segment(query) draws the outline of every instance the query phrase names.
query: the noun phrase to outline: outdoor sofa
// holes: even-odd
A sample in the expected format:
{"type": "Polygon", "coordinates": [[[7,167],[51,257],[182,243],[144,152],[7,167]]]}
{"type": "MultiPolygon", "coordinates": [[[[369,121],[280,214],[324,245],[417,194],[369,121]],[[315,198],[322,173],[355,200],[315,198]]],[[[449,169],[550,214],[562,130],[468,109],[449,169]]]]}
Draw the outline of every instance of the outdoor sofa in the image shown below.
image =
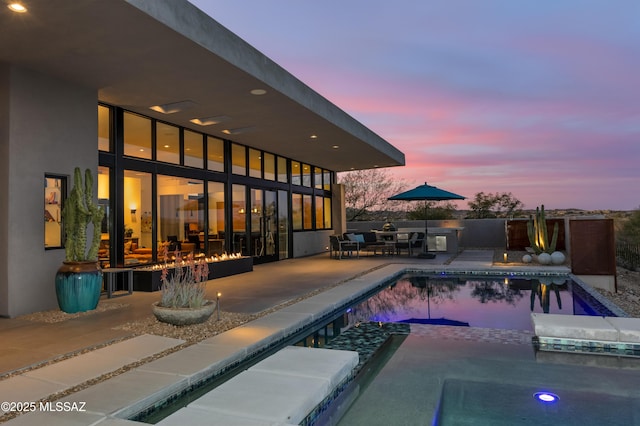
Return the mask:
{"type": "Polygon", "coordinates": [[[358,258],[361,251],[368,251],[377,254],[378,249],[383,253],[386,246],[384,241],[378,241],[375,232],[358,232],[356,233],[345,233],[342,235],[336,235],[330,236],[330,256],[340,259],[344,256],[351,256],[355,253],[358,258]]]}

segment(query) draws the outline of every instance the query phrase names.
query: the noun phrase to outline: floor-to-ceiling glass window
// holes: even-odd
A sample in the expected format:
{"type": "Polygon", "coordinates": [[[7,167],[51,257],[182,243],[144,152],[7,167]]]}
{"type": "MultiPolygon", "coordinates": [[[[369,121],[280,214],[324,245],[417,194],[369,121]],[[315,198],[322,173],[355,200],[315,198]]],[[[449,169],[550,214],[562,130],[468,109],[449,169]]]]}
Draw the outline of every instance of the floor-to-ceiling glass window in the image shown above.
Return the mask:
{"type": "Polygon", "coordinates": [[[297,161],[291,161],[291,183],[294,185],[301,185],[302,183],[302,179],[301,174],[302,172],[301,163],[297,161]]]}
{"type": "Polygon", "coordinates": [[[315,228],[318,229],[323,229],[324,227],[324,208],[323,197],[319,196],[315,196],[315,228]]]}
{"type": "Polygon", "coordinates": [[[323,189],[327,191],[329,191],[331,188],[331,172],[324,170],[323,173],[323,189]]]}
{"type": "Polygon", "coordinates": [[[157,180],[158,236],[161,247],[167,246],[170,252],[180,251],[183,257],[191,253],[197,256],[204,252],[205,217],[204,206],[205,202],[204,185],[202,181],[172,176],[158,175],[157,180]]]}
{"type": "Polygon", "coordinates": [[[267,180],[273,181],[276,179],[275,170],[275,155],[268,153],[263,153],[264,175],[264,179],[267,180]]]}
{"type": "Polygon", "coordinates": [[[246,225],[248,210],[246,202],[246,186],[234,184],[232,188],[232,249],[233,253],[240,253],[243,255],[250,255],[249,250],[249,245],[247,241],[247,232],[246,225]]]}
{"type": "Polygon", "coordinates": [[[225,251],[225,244],[224,246],[226,232],[225,209],[225,197],[224,184],[219,182],[208,182],[208,207],[209,211],[208,218],[208,255],[222,255],[225,251]]]}
{"type": "Polygon", "coordinates": [[[311,195],[303,195],[303,218],[304,230],[313,230],[313,218],[312,211],[313,213],[312,197],[311,195]]]}
{"type": "Polygon", "coordinates": [[[294,160],[114,107],[98,105],[98,144],[100,163],[100,188],[106,187],[106,195],[99,197],[100,202],[111,210],[104,226],[106,240],[101,248],[101,260],[108,266],[136,265],[162,260],[163,247],[205,255],[221,254],[225,251],[256,257],[262,261],[288,258],[293,252],[291,231],[310,232],[331,227],[331,200],[329,192],[333,173],[309,163],[294,160]]]}
{"type": "Polygon", "coordinates": [[[264,246],[264,256],[268,258],[274,257],[276,254],[276,242],[278,238],[277,231],[278,233],[277,218],[277,206],[276,191],[266,190],[264,192],[263,230],[264,246]]]}
{"type": "Polygon", "coordinates": [[[112,151],[111,124],[111,108],[99,104],[98,109],[98,148],[100,151],[104,151],[108,152],[112,151]]]}
{"type": "Polygon", "coordinates": [[[322,169],[318,167],[313,167],[314,185],[315,189],[323,189],[322,180],[322,169]]]}
{"type": "Polygon", "coordinates": [[[180,164],[180,140],[179,129],[178,127],[161,122],[156,122],[156,160],[176,164],[180,164]]]}
{"type": "Polygon", "coordinates": [[[324,228],[327,229],[331,229],[332,227],[332,221],[331,217],[332,209],[331,198],[329,197],[325,197],[323,198],[324,202],[324,228]]]}
{"type": "Polygon", "coordinates": [[[129,156],[147,159],[152,159],[152,140],[151,136],[152,126],[151,121],[149,118],[125,111],[123,116],[124,142],[124,154],[129,156]]]}
{"type": "Polygon", "coordinates": [[[289,201],[289,195],[287,191],[279,190],[278,193],[278,214],[277,212],[278,245],[279,259],[285,259],[289,258],[289,201]]]}
{"type": "Polygon", "coordinates": [[[295,231],[299,230],[303,230],[303,198],[302,194],[293,193],[291,196],[292,202],[291,213],[292,211],[292,222],[293,230],[295,231]]]}
{"type": "Polygon", "coordinates": [[[250,189],[250,224],[251,246],[253,256],[259,257],[264,255],[263,217],[264,203],[263,191],[258,189],[250,189]]]}
{"type": "Polygon", "coordinates": [[[260,151],[249,147],[249,174],[251,177],[262,178],[262,157],[260,151]]]}
{"type": "Polygon", "coordinates": [[[103,208],[105,212],[101,226],[101,242],[99,247],[98,258],[102,268],[106,268],[110,267],[112,253],[110,241],[110,237],[112,230],[112,211],[110,203],[110,189],[111,169],[107,167],[98,167],[97,182],[97,196],[99,206],[103,208]]]}
{"type": "Polygon", "coordinates": [[[307,187],[311,187],[311,168],[312,167],[307,164],[302,164],[302,185],[307,187]]]}
{"type": "Polygon", "coordinates": [[[184,165],[187,166],[197,168],[203,168],[204,162],[203,135],[189,130],[184,130],[184,165]]]}
{"type": "Polygon", "coordinates": [[[153,262],[153,245],[151,213],[152,209],[152,174],[131,170],[125,170],[123,183],[124,229],[123,241],[124,261],[125,265],[133,265],[149,263],[153,262]]]}
{"type": "Polygon", "coordinates": [[[224,141],[215,137],[207,136],[207,169],[214,171],[224,172],[224,141]]]}
{"type": "Polygon", "coordinates": [[[234,174],[243,175],[247,174],[246,151],[246,147],[233,143],[231,145],[231,151],[232,173],[234,174]]]}
{"type": "Polygon", "coordinates": [[[284,183],[288,183],[287,166],[287,159],[283,157],[278,156],[277,159],[277,181],[280,182],[284,183]]]}
{"type": "Polygon", "coordinates": [[[251,230],[251,243],[253,255],[263,261],[275,257],[276,253],[276,244],[278,228],[277,225],[277,203],[275,191],[258,189],[251,189],[251,203],[250,210],[251,218],[250,222],[251,230]]]}

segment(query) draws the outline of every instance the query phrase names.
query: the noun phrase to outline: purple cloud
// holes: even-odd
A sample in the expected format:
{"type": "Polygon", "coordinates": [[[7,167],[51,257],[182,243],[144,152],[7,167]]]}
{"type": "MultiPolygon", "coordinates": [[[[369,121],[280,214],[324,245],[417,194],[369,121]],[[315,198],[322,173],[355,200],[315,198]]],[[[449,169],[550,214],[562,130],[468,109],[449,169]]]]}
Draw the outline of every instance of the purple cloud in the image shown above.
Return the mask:
{"type": "Polygon", "coordinates": [[[640,3],[635,0],[616,0],[615,5],[595,0],[567,0],[559,2],[528,2],[455,0],[444,2],[419,2],[403,0],[394,3],[358,0],[339,2],[192,0],[193,3],[407,154],[407,166],[391,170],[396,177],[418,184],[426,180],[471,198],[476,192],[511,192],[530,208],[543,203],[549,208],[630,209],[640,206],[640,196],[636,191],[640,178],[640,86],[637,75],[640,68],[640,3]]]}

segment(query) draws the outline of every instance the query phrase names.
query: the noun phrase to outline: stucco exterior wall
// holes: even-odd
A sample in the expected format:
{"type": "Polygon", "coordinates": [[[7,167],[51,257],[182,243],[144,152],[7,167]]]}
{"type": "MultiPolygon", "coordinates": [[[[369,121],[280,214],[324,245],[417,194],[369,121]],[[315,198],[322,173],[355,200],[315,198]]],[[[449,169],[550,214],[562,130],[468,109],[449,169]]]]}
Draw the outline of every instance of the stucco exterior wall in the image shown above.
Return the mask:
{"type": "MultiPolygon", "coordinates": [[[[5,63],[0,62],[0,241],[8,242],[8,211],[9,205],[8,190],[9,150],[9,96],[10,92],[9,79],[9,65],[5,63]]],[[[8,262],[8,245],[0,243],[0,315],[8,311],[8,276],[7,272],[8,262]]]]}
{"type": "Polygon", "coordinates": [[[293,257],[303,257],[324,252],[328,252],[329,236],[335,233],[331,230],[322,230],[324,231],[308,232],[299,232],[293,234],[293,244],[294,250],[293,257]]]}
{"type": "Polygon", "coordinates": [[[2,223],[8,223],[7,238],[1,239],[2,250],[6,250],[6,279],[0,285],[11,302],[8,306],[0,306],[0,315],[10,317],[57,307],[54,285],[54,275],[64,258],[64,249],[44,250],[44,173],[51,173],[72,176],[74,167],[89,168],[96,173],[98,160],[97,147],[97,94],[95,90],[80,87],[56,78],[21,68],[11,66],[9,70],[8,86],[10,111],[7,143],[1,149],[8,152],[3,158],[7,166],[2,182],[2,192],[8,197],[6,219],[2,223]]]}

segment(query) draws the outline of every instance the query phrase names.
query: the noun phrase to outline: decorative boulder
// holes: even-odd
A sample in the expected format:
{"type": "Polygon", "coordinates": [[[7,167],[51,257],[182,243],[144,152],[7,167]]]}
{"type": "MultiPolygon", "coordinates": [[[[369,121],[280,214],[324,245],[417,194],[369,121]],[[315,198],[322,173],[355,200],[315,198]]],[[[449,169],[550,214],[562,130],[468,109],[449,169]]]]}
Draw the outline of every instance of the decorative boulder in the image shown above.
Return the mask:
{"type": "Polygon", "coordinates": [[[551,263],[554,265],[560,265],[564,263],[565,261],[565,256],[562,252],[558,251],[556,251],[551,254],[551,263]]]}
{"type": "Polygon", "coordinates": [[[538,262],[542,265],[547,265],[551,264],[551,255],[547,253],[542,253],[538,255],[538,262]]]}
{"type": "Polygon", "coordinates": [[[525,254],[522,258],[522,262],[526,264],[528,264],[532,262],[532,256],[528,254],[525,254]]]}

